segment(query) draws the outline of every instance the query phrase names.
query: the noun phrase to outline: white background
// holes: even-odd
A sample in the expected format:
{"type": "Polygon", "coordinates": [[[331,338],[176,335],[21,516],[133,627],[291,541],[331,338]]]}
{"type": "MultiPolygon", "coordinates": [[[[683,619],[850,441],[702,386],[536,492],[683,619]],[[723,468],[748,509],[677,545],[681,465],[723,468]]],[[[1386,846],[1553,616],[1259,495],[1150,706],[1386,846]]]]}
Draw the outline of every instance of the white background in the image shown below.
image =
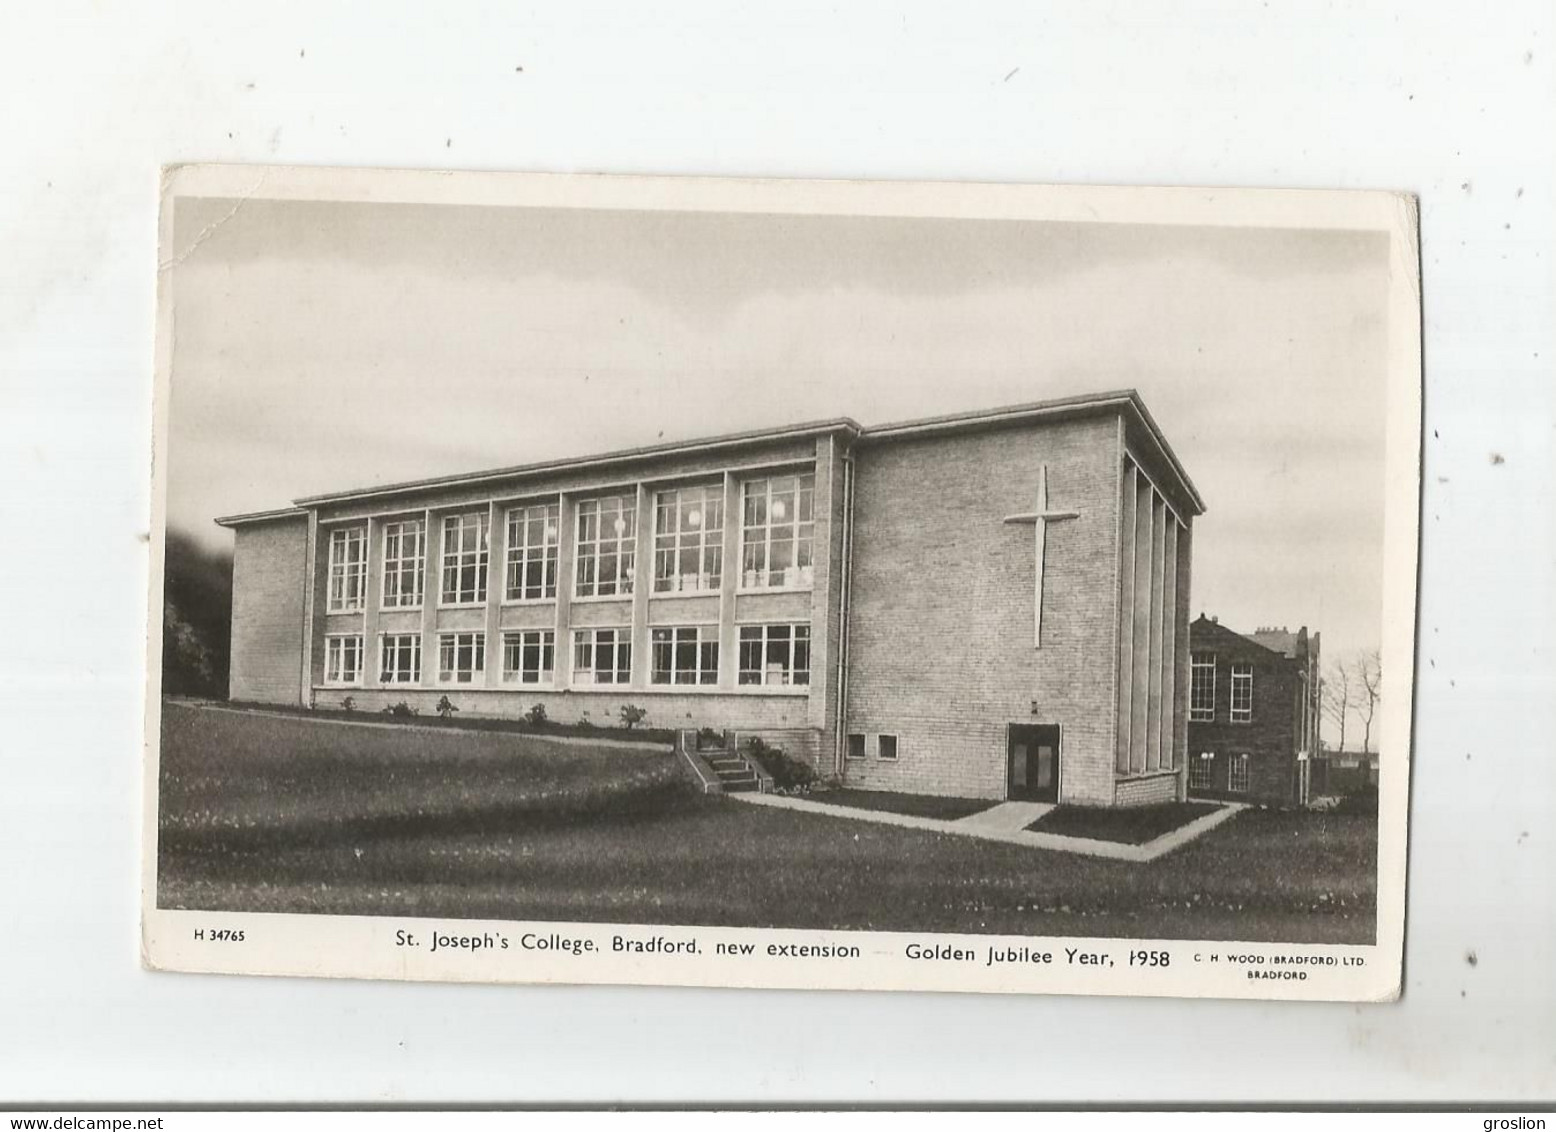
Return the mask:
{"type": "Polygon", "coordinates": [[[25,1101],[1191,1100],[1506,1099],[1556,1096],[1556,724],[1553,615],[1552,140],[1556,133],[1550,5],[1263,2],[839,5],[791,2],[747,10],[728,4],[237,4],[12,6],[0,24],[0,580],[5,644],[0,661],[0,1105],[25,1101]],[[1405,999],[1396,1005],[1353,1006],[819,993],[467,987],[149,975],[136,964],[137,869],[157,168],[183,161],[1092,183],[1364,187],[1416,191],[1422,198],[1426,373],[1424,543],[1405,999]]]}

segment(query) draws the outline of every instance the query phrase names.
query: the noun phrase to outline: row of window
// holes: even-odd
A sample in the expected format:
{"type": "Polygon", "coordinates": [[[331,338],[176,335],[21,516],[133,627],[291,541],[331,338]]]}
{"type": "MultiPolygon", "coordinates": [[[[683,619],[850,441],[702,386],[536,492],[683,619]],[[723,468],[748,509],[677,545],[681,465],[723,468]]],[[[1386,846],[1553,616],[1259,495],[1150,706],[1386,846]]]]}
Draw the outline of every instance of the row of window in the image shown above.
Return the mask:
{"type": "MultiPolygon", "coordinates": [[[[878,734],[876,738],[875,757],[880,760],[889,761],[897,761],[899,753],[898,735],[893,734],[878,734]]],[[[846,757],[851,760],[864,760],[867,756],[867,737],[863,734],[854,733],[847,736],[846,749],[846,757]]]]}
{"type": "MultiPolygon", "coordinates": [[[[1198,757],[1189,760],[1189,788],[1206,790],[1214,788],[1214,767],[1216,756],[1214,752],[1199,752],[1198,757]]],[[[1226,789],[1230,792],[1247,792],[1249,784],[1249,770],[1250,756],[1246,753],[1239,753],[1229,756],[1226,789]]]]}
{"type": "MultiPolygon", "coordinates": [[[[740,625],[738,683],[743,686],[808,686],[810,677],[810,630],[808,624],[740,625]]],[[[652,684],[714,686],[718,684],[719,644],[716,626],[655,627],[651,632],[651,680],[652,684]]],[[[632,666],[630,629],[580,629],[573,632],[572,683],[579,686],[629,684],[632,666]]],[[[502,682],[550,686],[555,680],[555,631],[547,629],[502,632],[502,682]]],[[[438,635],[438,683],[482,683],[486,669],[485,632],[476,630],[443,632],[438,635]]],[[[379,682],[383,684],[420,684],[422,676],[422,639],[419,633],[385,633],[379,636],[379,682]]],[[[336,685],[361,684],[366,659],[362,634],[331,634],[325,640],[325,683],[336,685]]]]}
{"type": "MultiPolygon", "coordinates": [[[[1217,661],[1215,654],[1193,653],[1191,659],[1190,706],[1189,717],[1190,721],[1213,722],[1216,714],[1216,695],[1217,661]]],[[[1230,722],[1250,722],[1252,718],[1253,690],[1253,665],[1249,663],[1232,663],[1231,670],[1230,722]]]]}
{"type": "MultiPolygon", "coordinates": [[[[805,473],[744,481],[741,485],[741,588],[800,588],[813,584],[814,474],[805,473]]],[[[654,590],[659,593],[718,592],[723,578],[724,501],[721,483],[661,490],[655,497],[654,590]]],[[[622,494],[582,500],[576,506],[574,596],[582,598],[632,595],[636,576],[636,495],[622,494]]],[[[555,599],[558,573],[559,507],[553,503],[508,508],[503,593],[506,601],[555,599]]],[[[443,605],[482,604],[487,596],[490,534],[488,514],[483,511],[443,518],[439,592],[443,605]]],[[[425,587],[426,530],[422,519],[409,519],[384,525],[382,607],[406,609],[421,606],[425,587]]],[[[331,612],[353,612],[365,607],[368,551],[364,526],[331,531],[328,556],[328,607],[331,612]]]]}

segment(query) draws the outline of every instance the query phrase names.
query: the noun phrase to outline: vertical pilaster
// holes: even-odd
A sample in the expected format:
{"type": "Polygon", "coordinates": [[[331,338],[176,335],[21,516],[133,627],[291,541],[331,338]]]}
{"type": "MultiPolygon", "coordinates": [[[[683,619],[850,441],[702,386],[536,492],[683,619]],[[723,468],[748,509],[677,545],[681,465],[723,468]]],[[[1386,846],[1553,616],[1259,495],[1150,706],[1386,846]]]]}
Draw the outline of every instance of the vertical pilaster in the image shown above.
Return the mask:
{"type": "Polygon", "coordinates": [[[1161,764],[1163,709],[1163,661],[1164,649],[1162,614],[1164,606],[1163,591],[1165,572],[1165,555],[1166,525],[1170,521],[1164,501],[1152,492],[1152,567],[1149,618],[1149,651],[1147,745],[1142,770],[1157,770],[1161,764]]]}
{"type": "Polygon", "coordinates": [[[736,619],[736,591],[740,572],[739,543],[742,518],[739,496],[739,485],[733,473],[726,471],[723,476],[723,513],[724,517],[721,582],[719,596],[719,688],[726,691],[735,689],[738,685],[739,646],[736,619]]]}
{"type": "Polygon", "coordinates": [[[1119,553],[1121,581],[1118,598],[1120,605],[1118,651],[1118,734],[1115,767],[1118,773],[1128,773],[1133,715],[1133,648],[1135,547],[1137,492],[1137,473],[1132,463],[1128,464],[1123,475],[1119,553]]]}
{"type": "Polygon", "coordinates": [[[362,642],[363,646],[361,685],[365,688],[375,687],[380,683],[376,660],[376,642],[382,591],[383,566],[382,541],[385,524],[380,517],[369,517],[367,521],[364,550],[366,563],[363,600],[362,642]]]}
{"type": "Polygon", "coordinates": [[[830,615],[833,590],[833,533],[839,510],[836,489],[839,483],[836,436],[830,433],[816,440],[815,483],[813,501],[814,534],[813,543],[813,583],[810,618],[810,691],[807,702],[807,721],[810,726],[824,732],[828,723],[828,698],[834,687],[829,675],[832,620],[830,615]]]}
{"type": "Polygon", "coordinates": [[[652,503],[651,494],[643,483],[636,484],[635,515],[635,558],[631,613],[631,636],[632,646],[630,687],[637,689],[647,688],[650,679],[649,606],[653,584],[653,556],[652,503]]]}
{"type": "Polygon", "coordinates": [[[417,686],[428,688],[436,685],[438,604],[441,596],[440,565],[441,561],[442,531],[440,517],[430,509],[424,512],[425,546],[426,561],[422,610],[422,647],[420,680],[417,686]]]}
{"type": "Polygon", "coordinates": [[[1178,537],[1179,523],[1170,513],[1166,518],[1164,557],[1165,563],[1162,591],[1163,654],[1161,668],[1163,684],[1161,699],[1163,719],[1158,769],[1171,769],[1175,764],[1175,741],[1177,726],[1177,619],[1178,604],[1177,585],[1178,537]]]}
{"type": "Polygon", "coordinates": [[[573,648],[570,623],[570,610],[574,581],[574,550],[576,543],[575,518],[573,498],[563,491],[558,496],[558,550],[556,579],[554,681],[558,690],[565,690],[571,686],[573,648]]]}
{"type": "Polygon", "coordinates": [[[1149,724],[1151,586],[1153,570],[1153,509],[1154,489],[1143,475],[1137,483],[1136,518],[1132,658],[1133,664],[1132,718],[1129,769],[1132,774],[1145,771],[1149,724]]]}
{"type": "Polygon", "coordinates": [[[503,654],[501,636],[501,603],[506,587],[506,525],[504,512],[495,500],[488,503],[488,547],[486,599],[485,604],[484,687],[497,689],[501,684],[503,654]]]}
{"type": "Polygon", "coordinates": [[[303,639],[302,655],[300,659],[299,686],[300,703],[305,706],[313,704],[314,647],[316,619],[319,615],[320,596],[319,541],[318,511],[310,509],[308,516],[308,529],[306,541],[303,639]]]}

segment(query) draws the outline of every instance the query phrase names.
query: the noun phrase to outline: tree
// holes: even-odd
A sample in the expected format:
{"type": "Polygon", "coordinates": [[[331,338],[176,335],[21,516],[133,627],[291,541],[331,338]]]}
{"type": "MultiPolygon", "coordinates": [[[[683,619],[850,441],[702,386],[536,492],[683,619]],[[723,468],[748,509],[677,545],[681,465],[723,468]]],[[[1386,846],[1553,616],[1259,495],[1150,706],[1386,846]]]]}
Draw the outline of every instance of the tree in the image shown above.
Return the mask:
{"type": "Polygon", "coordinates": [[[1351,666],[1338,659],[1331,663],[1321,683],[1321,703],[1324,717],[1336,725],[1338,729],[1337,750],[1344,751],[1346,728],[1354,691],[1354,680],[1351,666]]]}
{"type": "Polygon", "coordinates": [[[1370,752],[1370,739],[1373,722],[1381,696],[1381,658],[1378,649],[1361,652],[1355,663],[1354,670],[1357,710],[1364,724],[1364,752],[1370,752]]]}

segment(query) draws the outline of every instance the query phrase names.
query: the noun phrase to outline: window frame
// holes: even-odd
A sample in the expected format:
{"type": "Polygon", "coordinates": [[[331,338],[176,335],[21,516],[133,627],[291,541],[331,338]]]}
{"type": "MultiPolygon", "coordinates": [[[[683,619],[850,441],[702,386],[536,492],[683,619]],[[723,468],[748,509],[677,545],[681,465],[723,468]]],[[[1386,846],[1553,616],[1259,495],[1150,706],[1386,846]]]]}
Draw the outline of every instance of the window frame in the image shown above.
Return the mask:
{"type": "Polygon", "coordinates": [[[1193,652],[1191,656],[1190,675],[1189,722],[1214,722],[1218,661],[1217,654],[1193,652]],[[1209,696],[1209,707],[1196,706],[1196,673],[1207,668],[1209,672],[1208,692],[1209,696]]]}
{"type": "Polygon", "coordinates": [[[718,625],[681,625],[677,626],[652,626],[650,633],[650,662],[649,685],[656,688],[697,689],[717,689],[719,681],[720,657],[720,636],[718,625]],[[681,650],[689,645],[693,650],[693,664],[688,668],[681,663],[681,650]],[[670,666],[665,668],[660,667],[661,649],[669,649],[670,666]],[[693,679],[685,680],[678,678],[688,671],[693,679]],[[688,643],[681,638],[687,633],[691,638],[688,643]]]}
{"type": "Polygon", "coordinates": [[[580,499],[575,506],[573,584],[572,599],[578,601],[614,601],[629,600],[634,596],[636,575],[637,503],[635,494],[614,493],[580,499]],[[612,559],[616,564],[612,592],[600,593],[602,582],[598,566],[605,556],[602,552],[608,541],[613,545],[612,559]],[[617,508],[609,520],[613,525],[610,539],[603,537],[607,515],[602,506],[608,502],[616,504],[617,508]],[[595,534],[586,540],[584,533],[586,521],[592,517],[595,523],[595,534]],[[593,572],[587,589],[583,576],[586,562],[593,566],[593,572]],[[624,525],[619,534],[614,528],[617,521],[624,525]]]}
{"type": "Polygon", "coordinates": [[[656,489],[654,497],[653,541],[654,571],[651,593],[656,596],[717,594],[722,589],[725,527],[724,486],[722,481],[715,484],[690,484],[656,489]],[[699,581],[695,588],[684,589],[685,574],[681,568],[681,557],[688,552],[695,553],[699,569],[691,576],[699,581]],[[693,532],[694,541],[689,544],[684,522],[688,515],[700,512],[702,519],[693,532]],[[666,517],[673,519],[674,529],[666,530],[666,517]],[[673,568],[667,574],[662,568],[667,560],[673,568]],[[715,508],[717,515],[717,525],[709,519],[715,508]],[[667,497],[673,497],[673,504],[667,508],[667,497]],[[703,576],[708,579],[707,586],[700,583],[703,576]]]}
{"type": "Polygon", "coordinates": [[[1254,666],[1251,662],[1232,663],[1229,680],[1230,684],[1229,719],[1231,723],[1248,723],[1252,722],[1254,666]],[[1246,703],[1243,707],[1238,706],[1240,680],[1246,695],[1246,703]]]}
{"type": "MultiPolygon", "coordinates": [[[[490,540],[490,516],[487,510],[462,512],[443,516],[440,527],[441,535],[439,562],[439,608],[468,608],[485,605],[489,592],[490,540]],[[456,576],[468,566],[475,571],[474,597],[467,599],[456,597],[450,601],[448,580],[451,569],[451,559],[455,560],[451,570],[456,576]],[[478,546],[472,551],[463,549],[463,534],[469,522],[474,522],[478,546]],[[458,524],[457,529],[461,537],[459,546],[451,551],[449,545],[450,524],[458,524]],[[469,554],[475,556],[468,564],[465,560],[469,554]]],[[[453,591],[457,595],[465,592],[461,586],[453,591]]]]}
{"type": "Polygon", "coordinates": [[[1214,789],[1214,777],[1215,751],[1201,751],[1190,761],[1187,784],[1190,789],[1207,790],[1214,789]],[[1200,776],[1194,773],[1196,765],[1204,768],[1204,774],[1200,776]]]}
{"type": "Polygon", "coordinates": [[[365,647],[362,633],[329,633],[325,635],[325,651],[324,682],[327,687],[359,687],[364,683],[365,657],[365,647]],[[355,643],[355,677],[347,680],[338,675],[331,676],[332,670],[338,672],[343,670],[344,655],[346,651],[344,646],[347,641],[355,643]],[[334,664],[337,660],[342,661],[340,665],[334,664]]]}
{"type": "Polygon", "coordinates": [[[365,525],[354,525],[335,528],[330,531],[327,555],[327,613],[356,613],[364,611],[366,606],[367,554],[367,530],[365,525]],[[358,557],[354,563],[344,555],[345,548],[353,544],[357,547],[358,557]],[[354,580],[356,594],[354,603],[348,600],[349,583],[354,580]]]}
{"type": "Polygon", "coordinates": [[[743,593],[782,591],[805,591],[813,589],[815,560],[815,472],[809,471],[778,472],[744,479],[740,482],[740,558],[737,591],[743,593]],[[790,521],[778,520],[780,530],[787,528],[789,533],[782,541],[787,543],[791,564],[781,569],[794,569],[799,577],[796,582],[771,582],[775,525],[772,515],[774,504],[774,482],[794,480],[793,495],[794,518],[790,521]],[[761,485],[760,505],[761,522],[752,521],[752,488],[761,485]],[[760,548],[762,566],[758,568],[747,565],[753,548],[760,548]],[[751,584],[748,576],[754,572],[760,575],[759,580],[751,584]],[[807,500],[809,505],[810,519],[802,518],[807,500]],[[761,536],[753,541],[751,535],[759,531],[761,536]],[[805,576],[807,569],[811,573],[808,581],[805,576]]]}
{"type": "Polygon", "coordinates": [[[811,626],[808,622],[763,622],[738,624],[736,637],[737,653],[736,688],[756,690],[801,690],[808,694],[810,690],[811,626]],[[787,647],[788,655],[782,681],[769,682],[770,648],[776,642],[771,638],[774,629],[788,630],[789,636],[787,647]],[[759,648],[760,666],[753,669],[746,664],[748,646],[753,644],[759,648]],[[800,668],[796,661],[802,643],[804,647],[804,667],[800,668]],[[804,681],[795,680],[795,676],[803,673],[804,681]],[[747,637],[752,632],[759,634],[754,640],[747,637]],[[748,673],[754,675],[757,679],[747,680],[748,673]]]}
{"type": "Polygon", "coordinates": [[[546,628],[504,630],[501,635],[502,659],[501,682],[506,685],[547,688],[555,686],[556,659],[555,630],[546,628]],[[525,662],[526,653],[532,648],[538,650],[538,665],[535,680],[525,679],[525,673],[529,670],[525,662]],[[516,650],[517,666],[509,666],[510,650],[516,650]],[[544,665],[548,649],[552,658],[549,669],[544,665]],[[533,644],[525,638],[536,638],[533,644]]]}
{"type": "Polygon", "coordinates": [[[622,687],[632,684],[632,630],[628,627],[579,627],[572,630],[571,652],[569,656],[571,685],[575,687],[622,687]],[[612,662],[608,670],[614,677],[608,681],[598,681],[597,649],[601,648],[600,636],[607,633],[612,634],[612,662]],[[586,645],[589,651],[590,661],[587,666],[580,665],[581,651],[586,645]],[[580,671],[588,671],[588,681],[578,679],[580,671]]]}
{"type": "Polygon", "coordinates": [[[560,557],[560,505],[556,502],[509,505],[504,512],[505,534],[503,603],[511,605],[554,602],[557,597],[560,557]],[[539,596],[531,596],[527,576],[529,567],[538,562],[540,566],[541,580],[539,596]],[[538,512],[541,529],[541,541],[537,546],[529,541],[530,526],[534,512],[538,512]],[[514,581],[517,569],[518,586],[514,581]]]}
{"type": "Polygon", "coordinates": [[[863,733],[848,733],[845,742],[845,761],[864,761],[867,757],[867,735],[863,733]],[[856,754],[854,740],[858,740],[858,749],[856,754]]]}
{"type": "Polygon", "coordinates": [[[896,733],[877,733],[876,760],[884,762],[899,762],[901,753],[900,736],[896,733]],[[887,739],[890,740],[892,753],[889,755],[885,753],[887,739]]]}
{"type": "Polygon", "coordinates": [[[382,551],[382,574],[380,592],[380,609],[400,611],[421,610],[425,601],[425,584],[427,541],[426,523],[422,517],[387,522],[383,528],[382,551]],[[414,601],[404,601],[404,591],[397,594],[395,600],[390,599],[389,584],[392,577],[402,586],[407,572],[407,563],[412,581],[414,601]],[[406,533],[408,528],[414,528],[418,553],[413,560],[404,553],[406,533]],[[389,549],[391,533],[399,538],[396,556],[390,556],[389,549]]]}
{"type": "Polygon", "coordinates": [[[1228,764],[1227,791],[1231,793],[1245,794],[1249,792],[1251,759],[1247,752],[1233,753],[1229,758],[1228,764]]]}
{"type": "Polygon", "coordinates": [[[486,667],[485,630],[442,630],[438,634],[438,660],[437,685],[464,685],[483,686],[486,667]],[[471,650],[471,665],[468,679],[461,679],[459,674],[464,671],[458,665],[461,650],[467,647],[471,650]],[[451,667],[444,664],[445,650],[453,646],[454,663],[451,667]],[[470,638],[467,644],[463,638],[470,638]]]}
{"type": "MultiPolygon", "coordinates": [[[[392,687],[420,686],[422,678],[422,636],[420,632],[402,632],[387,631],[379,633],[379,661],[378,668],[380,685],[392,687]],[[407,640],[411,643],[406,646],[411,663],[409,679],[390,678],[385,666],[386,652],[390,641],[398,641],[407,640]]],[[[397,644],[393,647],[398,651],[401,645],[397,644]]]]}

